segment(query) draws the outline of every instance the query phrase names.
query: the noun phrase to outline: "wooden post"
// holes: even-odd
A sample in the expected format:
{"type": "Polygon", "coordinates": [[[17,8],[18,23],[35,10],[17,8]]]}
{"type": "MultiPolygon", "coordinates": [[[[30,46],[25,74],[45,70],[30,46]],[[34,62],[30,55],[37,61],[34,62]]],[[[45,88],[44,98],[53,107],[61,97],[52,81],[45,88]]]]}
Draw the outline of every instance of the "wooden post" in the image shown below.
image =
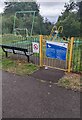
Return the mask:
{"type": "Polygon", "coordinates": [[[71,38],[71,39],[70,52],[69,59],[68,68],[68,72],[72,71],[71,70],[72,58],[73,46],[74,41],[74,37],[71,38]]]}
{"type": "Polygon", "coordinates": [[[40,35],[40,67],[44,66],[43,65],[43,53],[42,49],[43,41],[43,35],[40,35]]]}

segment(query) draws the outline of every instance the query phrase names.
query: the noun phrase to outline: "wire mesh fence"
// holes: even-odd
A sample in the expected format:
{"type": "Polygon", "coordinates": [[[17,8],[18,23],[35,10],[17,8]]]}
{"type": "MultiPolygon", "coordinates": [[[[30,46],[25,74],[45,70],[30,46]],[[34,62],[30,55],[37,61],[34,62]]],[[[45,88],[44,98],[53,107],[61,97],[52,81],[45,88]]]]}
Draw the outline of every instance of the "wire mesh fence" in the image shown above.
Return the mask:
{"type": "Polygon", "coordinates": [[[72,71],[75,72],[82,72],[82,39],[80,38],[75,38],[73,48],[73,52],[72,65],[72,71]]]}
{"type": "Polygon", "coordinates": [[[51,40],[49,36],[44,36],[43,39],[43,49],[42,47],[43,51],[43,65],[46,66],[52,67],[58,69],[65,70],[66,72],[67,68],[67,61],[57,59],[51,58],[46,56],[46,42],[48,41],[55,42],[60,43],[58,44],[63,43],[67,43],[68,45],[68,41],[67,41],[63,39],[57,38],[56,40],[54,37],[52,41],[51,40]]]}
{"type": "Polygon", "coordinates": [[[30,58],[30,62],[34,62],[32,63],[39,65],[39,53],[33,53],[33,42],[39,43],[39,36],[38,35],[36,36],[23,37],[19,35],[7,34],[6,34],[2,36],[2,43],[1,44],[9,47],[9,49],[12,48],[14,49],[14,53],[18,53],[19,51],[20,54],[11,55],[13,54],[9,53],[9,55],[15,57],[16,57],[20,59],[27,59],[25,55],[24,57],[25,53],[23,56],[22,53],[25,52],[26,52],[27,56],[29,53],[30,58]],[[22,49],[24,51],[22,52],[21,51],[22,49]]]}
{"type": "MultiPolygon", "coordinates": [[[[46,40],[50,41],[49,40],[51,39],[47,36],[44,36],[43,47],[43,64],[47,66],[50,66],[59,68],[68,69],[69,60],[70,54],[70,47],[71,39],[66,39],[66,40],[58,38],[56,40],[54,37],[53,41],[57,42],[61,43],[59,42],[63,43],[61,42],[66,43],[68,44],[67,57],[67,61],[63,61],[55,59],[47,58],[45,54],[46,40]]],[[[72,67],[71,71],[76,72],[82,72],[82,38],[74,38],[73,50],[72,57],[72,62],[71,69],[72,67]]]]}
{"type": "MultiPolygon", "coordinates": [[[[3,45],[11,46],[24,49],[28,50],[28,52],[33,52],[33,42],[39,43],[40,42],[39,39],[40,41],[39,35],[33,36],[25,37],[18,35],[8,34],[4,34],[6,35],[2,35],[2,42],[0,38],[0,44],[5,44],[3,45]]],[[[82,38],[75,38],[74,41],[73,49],[72,60],[72,71],[75,72],[82,72],[82,38]]],[[[67,69],[67,65],[69,60],[69,55],[70,45],[69,47],[67,61],[62,61],[55,59],[47,58],[46,55],[46,43],[47,39],[49,42],[50,38],[47,36],[43,36],[43,48],[42,46],[43,52],[43,64],[46,66],[58,67],[60,68],[67,69]]],[[[30,62],[31,62],[35,64],[40,65],[40,53],[33,53],[30,57],[30,62]]],[[[71,40],[55,39],[54,40],[54,41],[59,42],[69,43],[70,41],[71,40]]],[[[16,58],[27,59],[26,56],[17,54],[16,54],[12,56],[16,57],[14,56],[18,57],[16,58]]],[[[11,53],[8,54],[11,55],[11,53]]],[[[40,49],[40,46],[39,47],[40,49]]]]}

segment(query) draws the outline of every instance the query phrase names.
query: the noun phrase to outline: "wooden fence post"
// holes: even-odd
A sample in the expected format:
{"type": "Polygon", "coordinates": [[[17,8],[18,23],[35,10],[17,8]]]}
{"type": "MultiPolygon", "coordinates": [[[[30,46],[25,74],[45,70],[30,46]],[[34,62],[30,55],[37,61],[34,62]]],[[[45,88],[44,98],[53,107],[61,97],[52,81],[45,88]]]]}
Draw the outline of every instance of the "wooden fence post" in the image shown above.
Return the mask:
{"type": "Polygon", "coordinates": [[[69,55],[70,53],[69,57],[68,70],[68,72],[71,72],[71,70],[72,58],[73,49],[74,37],[72,37],[71,40],[70,48],[70,52],[69,55]]]}
{"type": "Polygon", "coordinates": [[[43,53],[42,49],[43,43],[43,35],[40,35],[40,67],[44,66],[43,65],[43,53]]]}

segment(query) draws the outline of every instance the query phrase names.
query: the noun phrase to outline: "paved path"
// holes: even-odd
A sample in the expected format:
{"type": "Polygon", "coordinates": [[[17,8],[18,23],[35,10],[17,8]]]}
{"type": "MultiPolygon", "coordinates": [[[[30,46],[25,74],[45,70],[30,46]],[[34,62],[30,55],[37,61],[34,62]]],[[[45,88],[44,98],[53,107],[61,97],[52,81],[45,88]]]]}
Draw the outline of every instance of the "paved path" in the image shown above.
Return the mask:
{"type": "Polygon", "coordinates": [[[65,75],[64,71],[55,69],[47,68],[49,69],[42,68],[41,69],[33,73],[31,76],[37,79],[43,80],[47,82],[50,82],[57,83],[60,78],[61,78],[65,75]]]}
{"type": "Polygon", "coordinates": [[[0,120],[1,120],[2,116],[2,72],[0,70],[0,120]]]}
{"type": "Polygon", "coordinates": [[[2,114],[3,118],[79,118],[80,116],[80,94],[79,92],[75,92],[70,90],[67,90],[61,87],[57,87],[57,85],[56,85],[52,83],[52,84],[48,82],[44,82],[39,80],[37,80],[31,76],[21,76],[13,74],[11,74],[7,72],[3,72],[2,79],[2,85],[3,83],[2,89],[3,95],[2,102],[3,100],[2,109],[2,114]]]}

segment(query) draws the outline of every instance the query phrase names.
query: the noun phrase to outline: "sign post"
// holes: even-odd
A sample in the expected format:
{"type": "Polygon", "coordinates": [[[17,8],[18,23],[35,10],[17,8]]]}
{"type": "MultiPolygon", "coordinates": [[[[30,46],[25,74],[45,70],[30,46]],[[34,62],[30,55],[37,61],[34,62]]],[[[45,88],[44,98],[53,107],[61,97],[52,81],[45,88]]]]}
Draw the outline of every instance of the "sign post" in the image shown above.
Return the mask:
{"type": "Polygon", "coordinates": [[[44,36],[40,35],[40,67],[44,66],[43,65],[43,54],[42,49],[43,41],[43,37],[44,36]]]}
{"type": "Polygon", "coordinates": [[[71,40],[70,53],[68,66],[68,72],[72,71],[71,70],[72,58],[73,46],[74,41],[74,37],[72,37],[71,40]]]}

